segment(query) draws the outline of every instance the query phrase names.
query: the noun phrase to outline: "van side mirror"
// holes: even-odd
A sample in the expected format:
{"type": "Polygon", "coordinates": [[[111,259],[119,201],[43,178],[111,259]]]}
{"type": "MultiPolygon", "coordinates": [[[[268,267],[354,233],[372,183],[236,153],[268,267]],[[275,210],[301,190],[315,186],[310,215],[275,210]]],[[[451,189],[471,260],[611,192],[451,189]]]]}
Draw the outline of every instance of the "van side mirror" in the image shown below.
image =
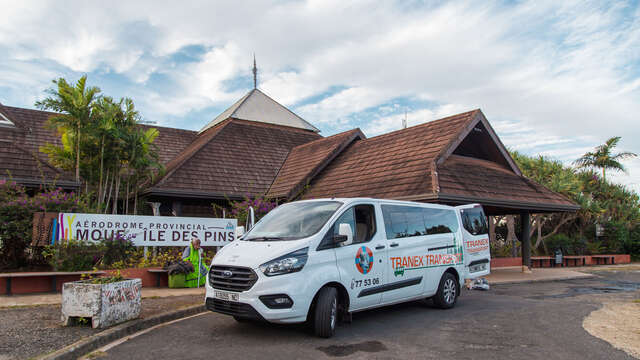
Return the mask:
{"type": "Polygon", "coordinates": [[[343,245],[342,246],[351,244],[353,241],[353,232],[349,223],[342,223],[340,225],[339,223],[338,235],[334,236],[334,243],[340,243],[343,245]]]}
{"type": "Polygon", "coordinates": [[[241,237],[245,232],[245,227],[243,226],[237,226],[236,229],[236,239],[241,237]]]}

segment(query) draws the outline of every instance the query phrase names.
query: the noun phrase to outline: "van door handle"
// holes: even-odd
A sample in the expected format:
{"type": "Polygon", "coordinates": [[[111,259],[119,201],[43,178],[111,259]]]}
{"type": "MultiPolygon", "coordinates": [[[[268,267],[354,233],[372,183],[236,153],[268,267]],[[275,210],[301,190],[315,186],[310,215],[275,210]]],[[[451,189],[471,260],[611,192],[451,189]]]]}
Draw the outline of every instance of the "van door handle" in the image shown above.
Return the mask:
{"type": "Polygon", "coordinates": [[[397,243],[392,243],[391,242],[390,247],[396,247],[400,245],[397,243]]]}
{"type": "Polygon", "coordinates": [[[380,250],[385,248],[385,246],[383,245],[379,245],[375,247],[376,250],[380,250]]]}

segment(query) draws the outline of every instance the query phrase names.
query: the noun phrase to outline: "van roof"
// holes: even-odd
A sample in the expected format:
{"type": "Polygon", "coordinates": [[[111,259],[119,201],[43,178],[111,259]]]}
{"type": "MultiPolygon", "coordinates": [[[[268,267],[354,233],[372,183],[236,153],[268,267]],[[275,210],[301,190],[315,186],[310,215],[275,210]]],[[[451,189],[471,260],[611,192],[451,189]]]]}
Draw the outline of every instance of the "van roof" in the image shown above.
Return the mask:
{"type": "MultiPolygon", "coordinates": [[[[454,209],[455,207],[451,206],[432,203],[406,201],[387,199],[381,199],[365,197],[359,197],[357,198],[324,198],[305,200],[294,201],[297,202],[306,202],[329,201],[338,201],[343,203],[347,205],[355,202],[368,201],[386,203],[401,205],[414,205],[427,206],[431,208],[454,209]]],[[[479,206],[479,204],[473,204],[479,206]]]]}

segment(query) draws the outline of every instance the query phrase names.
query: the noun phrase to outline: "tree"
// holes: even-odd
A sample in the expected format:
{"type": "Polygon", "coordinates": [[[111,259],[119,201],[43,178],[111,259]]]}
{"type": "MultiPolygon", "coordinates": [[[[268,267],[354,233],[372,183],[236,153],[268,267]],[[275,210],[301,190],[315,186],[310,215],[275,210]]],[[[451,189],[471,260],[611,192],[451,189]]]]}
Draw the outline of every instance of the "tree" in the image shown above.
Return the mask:
{"type": "Polygon", "coordinates": [[[97,87],[86,87],[86,76],[84,76],[72,87],[66,80],[60,79],[53,81],[58,87],[49,91],[50,97],[35,104],[41,108],[60,112],[51,116],[49,122],[60,134],[62,146],[47,144],[40,149],[48,154],[52,164],[66,170],[76,169],[76,181],[83,180],[86,193],[92,201],[93,211],[117,213],[121,210],[129,211],[129,200],[133,194],[135,206],[139,187],[147,186],[160,171],[161,167],[154,142],[159,133],[156,128],[147,128],[140,124],[140,115],[131,99],[123,98],[116,100],[110,97],[100,95],[97,87]],[[120,200],[124,200],[124,205],[119,208],[120,200]]]}
{"type": "Polygon", "coordinates": [[[605,143],[596,147],[594,152],[587,152],[573,163],[580,168],[597,168],[602,170],[602,174],[603,180],[606,180],[606,176],[605,172],[607,169],[626,172],[626,170],[620,161],[637,156],[635,153],[628,152],[624,152],[613,154],[613,150],[618,144],[621,138],[622,137],[617,136],[608,139],[605,143]]]}
{"type": "Polygon", "coordinates": [[[41,101],[36,102],[36,106],[44,110],[50,110],[59,113],[48,119],[51,126],[57,128],[62,135],[64,152],[60,153],[53,153],[54,156],[58,155],[63,158],[71,155],[75,155],[75,178],[76,182],[80,183],[80,164],[81,150],[80,146],[81,134],[84,128],[90,125],[95,102],[100,94],[100,89],[96,87],[86,87],[87,76],[85,75],[78,80],[76,84],[70,84],[63,77],[52,81],[57,87],[57,89],[48,89],[49,97],[41,101]]]}

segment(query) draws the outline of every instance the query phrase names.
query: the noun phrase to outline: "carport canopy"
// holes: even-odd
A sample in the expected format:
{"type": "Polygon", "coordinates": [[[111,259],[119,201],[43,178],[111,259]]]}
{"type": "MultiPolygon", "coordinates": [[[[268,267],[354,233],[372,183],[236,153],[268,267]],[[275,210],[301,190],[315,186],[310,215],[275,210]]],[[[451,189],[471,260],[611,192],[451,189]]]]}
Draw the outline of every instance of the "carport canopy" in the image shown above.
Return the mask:
{"type": "Polygon", "coordinates": [[[524,176],[481,111],[478,109],[367,139],[358,129],[313,141],[292,149],[267,194],[284,200],[339,197],[368,197],[438,203],[454,205],[477,203],[482,204],[487,215],[520,215],[522,219],[522,249],[523,265],[530,265],[529,217],[531,213],[571,212],[579,210],[579,206],[563,195],[552,191],[524,176]]]}

